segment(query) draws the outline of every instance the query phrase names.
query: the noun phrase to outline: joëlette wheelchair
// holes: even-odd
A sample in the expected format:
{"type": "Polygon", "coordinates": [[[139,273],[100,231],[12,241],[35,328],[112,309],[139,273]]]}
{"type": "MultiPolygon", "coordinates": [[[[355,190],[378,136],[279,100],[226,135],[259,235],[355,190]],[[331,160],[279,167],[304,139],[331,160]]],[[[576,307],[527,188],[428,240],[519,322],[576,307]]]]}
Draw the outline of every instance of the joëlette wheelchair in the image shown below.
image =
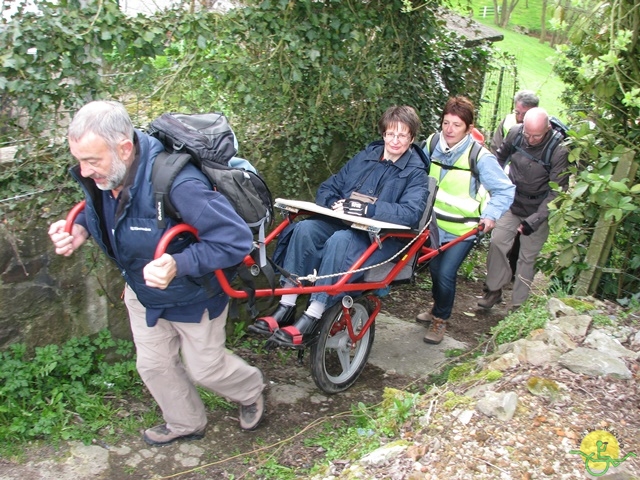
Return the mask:
{"type": "MultiPolygon", "coordinates": [[[[306,295],[323,291],[331,295],[346,294],[341,301],[328,308],[308,341],[298,347],[299,361],[303,358],[304,350],[309,349],[312,378],[319,389],[328,394],[341,392],[353,385],[365,367],[375,336],[375,320],[381,309],[380,293],[388,289],[392,284],[409,281],[412,277],[416,266],[428,262],[441,252],[481,231],[480,225],[455,240],[437,248],[427,247],[430,234],[429,227],[437,185],[430,176],[429,199],[418,230],[411,230],[406,227],[383,224],[358,217],[346,216],[352,227],[368,231],[374,240],[347,272],[343,273],[337,282],[328,286],[303,285],[285,288],[257,288],[252,293],[257,298],[291,294],[306,295]],[[405,239],[407,245],[396,255],[388,261],[362,269],[365,262],[378,247],[379,242],[383,242],[391,238],[405,239]],[[366,271],[360,281],[350,282],[354,272],[366,271]],[[355,298],[351,296],[349,292],[354,292],[355,298]]],[[[282,231],[297,218],[323,214],[325,209],[310,203],[276,199],[275,206],[283,210],[285,217],[265,239],[266,246],[276,240],[282,231]]],[[[161,257],[174,237],[187,232],[197,237],[196,229],[186,224],[179,224],[167,231],[157,246],[154,258],[161,257]]],[[[216,270],[215,275],[225,293],[234,299],[247,299],[250,294],[245,290],[233,288],[223,270],[216,270]]],[[[85,207],[82,201],[69,212],[65,229],[70,232],[77,214],[85,207]]],[[[260,269],[251,255],[247,255],[244,262],[256,275],[260,269]]]]}

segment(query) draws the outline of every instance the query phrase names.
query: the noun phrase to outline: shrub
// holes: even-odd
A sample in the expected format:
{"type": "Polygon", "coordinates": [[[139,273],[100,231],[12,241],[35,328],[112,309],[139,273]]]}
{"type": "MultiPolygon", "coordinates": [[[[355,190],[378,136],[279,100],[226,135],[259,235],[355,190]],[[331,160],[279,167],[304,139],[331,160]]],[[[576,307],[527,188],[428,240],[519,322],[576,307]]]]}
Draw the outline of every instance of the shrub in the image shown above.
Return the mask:
{"type": "Polygon", "coordinates": [[[132,341],[114,340],[107,330],[103,330],[95,338],[83,337],[71,339],[62,346],[52,345],[36,348],[33,356],[28,355],[24,344],[14,344],[0,354],[0,443],[6,445],[44,438],[55,441],[73,439],[89,442],[97,432],[118,422],[119,400],[126,396],[143,396],[142,383],[136,371],[132,341]],[[107,357],[117,357],[116,361],[108,362],[107,357]]]}

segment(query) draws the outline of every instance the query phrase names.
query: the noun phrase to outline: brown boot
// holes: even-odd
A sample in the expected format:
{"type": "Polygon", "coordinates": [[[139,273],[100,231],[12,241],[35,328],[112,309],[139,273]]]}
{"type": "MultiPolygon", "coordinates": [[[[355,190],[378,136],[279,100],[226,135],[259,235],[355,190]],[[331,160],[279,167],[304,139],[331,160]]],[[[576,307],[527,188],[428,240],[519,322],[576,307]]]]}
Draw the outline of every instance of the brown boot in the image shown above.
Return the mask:
{"type": "Polygon", "coordinates": [[[239,419],[241,428],[246,431],[250,431],[255,430],[263,418],[265,411],[265,403],[264,392],[253,404],[246,406],[240,406],[239,411],[239,419]]]}
{"type": "Polygon", "coordinates": [[[439,344],[443,340],[446,329],[446,321],[437,317],[433,317],[431,323],[430,327],[427,333],[423,339],[425,343],[434,344],[439,344]]]}
{"type": "Polygon", "coordinates": [[[431,312],[425,312],[418,314],[416,317],[416,322],[425,326],[428,326],[432,321],[433,320],[433,316],[431,312]]]}
{"type": "Polygon", "coordinates": [[[478,301],[477,305],[485,309],[491,309],[493,306],[502,301],[502,289],[498,289],[500,290],[492,291],[488,290],[483,297],[483,298],[478,301]]]}
{"type": "Polygon", "coordinates": [[[198,440],[203,438],[205,433],[205,429],[187,434],[176,434],[167,428],[166,424],[164,424],[145,430],[143,438],[146,443],[153,446],[161,446],[170,444],[178,440],[198,440]]]}

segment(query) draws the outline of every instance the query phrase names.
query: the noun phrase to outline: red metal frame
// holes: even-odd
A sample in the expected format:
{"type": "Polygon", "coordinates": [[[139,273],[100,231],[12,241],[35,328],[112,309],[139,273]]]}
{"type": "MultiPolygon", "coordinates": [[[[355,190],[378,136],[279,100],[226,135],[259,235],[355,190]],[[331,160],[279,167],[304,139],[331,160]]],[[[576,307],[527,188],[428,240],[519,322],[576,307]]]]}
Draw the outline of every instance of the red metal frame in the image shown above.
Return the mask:
{"type": "MultiPolygon", "coordinates": [[[[309,294],[319,292],[327,292],[330,296],[345,292],[373,290],[385,288],[391,283],[406,264],[415,254],[419,254],[418,265],[426,262],[450,247],[481,231],[481,226],[478,226],[451,242],[437,249],[432,249],[424,245],[429,236],[429,229],[424,230],[419,237],[404,253],[402,257],[382,280],[374,282],[365,282],[349,283],[353,274],[344,274],[335,284],[328,286],[301,286],[271,289],[256,289],[255,297],[279,296],[287,294],[309,294]]],[[[171,241],[178,235],[184,232],[188,232],[198,236],[197,230],[192,226],[185,224],[180,224],[173,227],[166,232],[156,247],[154,257],[156,258],[163,254],[171,241]]],[[[221,270],[216,270],[215,274],[224,292],[231,297],[240,299],[249,298],[246,291],[233,289],[229,282],[221,270]]],[[[266,237],[265,244],[269,244],[297,217],[301,215],[316,215],[310,212],[301,211],[297,213],[288,213],[287,217],[266,237]]],[[[86,204],[83,200],[73,208],[66,217],[65,231],[70,232],[75,219],[86,204]]],[[[352,266],[350,270],[358,270],[378,247],[374,241],[352,266]]],[[[415,233],[400,231],[392,231],[381,236],[382,242],[390,238],[402,238],[410,240],[416,237],[415,233]]],[[[248,254],[244,261],[248,265],[255,263],[248,254]]]]}
{"type": "MultiPolygon", "coordinates": [[[[353,274],[344,274],[334,285],[324,286],[300,286],[270,289],[256,289],[254,293],[255,297],[279,296],[287,294],[305,295],[317,292],[325,292],[331,295],[348,292],[377,290],[389,286],[403,268],[414,256],[418,254],[418,264],[424,263],[454,245],[481,231],[483,226],[479,225],[465,234],[437,249],[432,249],[424,245],[429,236],[429,230],[425,229],[404,253],[400,259],[390,271],[383,280],[375,282],[364,282],[350,283],[353,274]]],[[[381,307],[381,303],[378,297],[374,295],[367,295],[374,305],[374,310],[365,324],[358,334],[354,332],[351,320],[350,309],[343,306],[343,315],[340,325],[346,324],[350,338],[355,343],[363,337],[375,319],[381,307]]],[[[156,247],[154,258],[161,256],[166,250],[170,242],[178,235],[184,232],[189,232],[198,238],[198,231],[193,227],[186,224],[180,224],[171,228],[165,233],[156,247]]],[[[283,230],[299,216],[317,215],[314,213],[302,211],[296,213],[289,212],[285,218],[265,239],[266,246],[278,237],[283,230]]],[[[215,274],[224,292],[232,298],[244,299],[249,297],[248,291],[233,289],[222,270],[215,270],[215,274]]],[[[70,233],[75,219],[85,206],[86,202],[82,201],[73,208],[66,217],[65,231],[70,233]]],[[[358,270],[378,247],[377,243],[373,242],[349,269],[358,270]]],[[[380,236],[382,242],[390,238],[403,238],[409,241],[415,238],[417,234],[404,231],[393,231],[380,236]]],[[[255,262],[248,254],[244,259],[244,263],[250,266],[255,262]]]]}
{"type": "Polygon", "coordinates": [[[377,315],[381,309],[381,302],[379,296],[371,294],[366,298],[374,304],[374,309],[358,334],[356,334],[353,328],[350,309],[342,305],[343,315],[341,320],[334,325],[331,333],[333,335],[341,331],[343,327],[343,324],[346,324],[347,329],[350,339],[354,344],[361,340],[366,333],[373,322],[374,322],[377,315]]]}

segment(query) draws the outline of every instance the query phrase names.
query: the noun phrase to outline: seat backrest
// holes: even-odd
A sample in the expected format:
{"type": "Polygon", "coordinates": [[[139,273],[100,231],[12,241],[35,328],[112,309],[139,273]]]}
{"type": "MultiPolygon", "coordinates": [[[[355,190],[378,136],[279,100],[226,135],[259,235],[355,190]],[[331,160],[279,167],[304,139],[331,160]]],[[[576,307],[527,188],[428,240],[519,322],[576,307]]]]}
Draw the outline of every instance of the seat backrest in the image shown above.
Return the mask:
{"type": "Polygon", "coordinates": [[[435,201],[438,189],[437,180],[433,177],[429,176],[429,196],[427,202],[427,207],[424,212],[429,215],[426,220],[430,219],[429,230],[430,231],[429,236],[425,245],[435,249],[440,246],[439,231],[437,225],[437,221],[434,206],[435,201]]]}
{"type": "Polygon", "coordinates": [[[436,195],[438,188],[437,181],[434,177],[428,176],[428,188],[429,194],[427,198],[426,207],[420,220],[417,231],[421,231],[432,216],[436,195]]]}
{"type": "MultiPolygon", "coordinates": [[[[429,229],[434,229],[437,237],[437,227],[435,227],[435,216],[433,212],[433,207],[438,187],[436,179],[428,175],[428,187],[429,195],[427,199],[427,204],[422,216],[416,233],[423,229],[429,220],[433,219],[429,229]]],[[[388,262],[366,271],[364,277],[364,281],[369,282],[380,281],[384,279],[395,265],[393,262],[388,262]]],[[[418,256],[414,255],[414,258],[410,259],[402,270],[397,275],[393,282],[399,282],[411,280],[418,256]]]]}

